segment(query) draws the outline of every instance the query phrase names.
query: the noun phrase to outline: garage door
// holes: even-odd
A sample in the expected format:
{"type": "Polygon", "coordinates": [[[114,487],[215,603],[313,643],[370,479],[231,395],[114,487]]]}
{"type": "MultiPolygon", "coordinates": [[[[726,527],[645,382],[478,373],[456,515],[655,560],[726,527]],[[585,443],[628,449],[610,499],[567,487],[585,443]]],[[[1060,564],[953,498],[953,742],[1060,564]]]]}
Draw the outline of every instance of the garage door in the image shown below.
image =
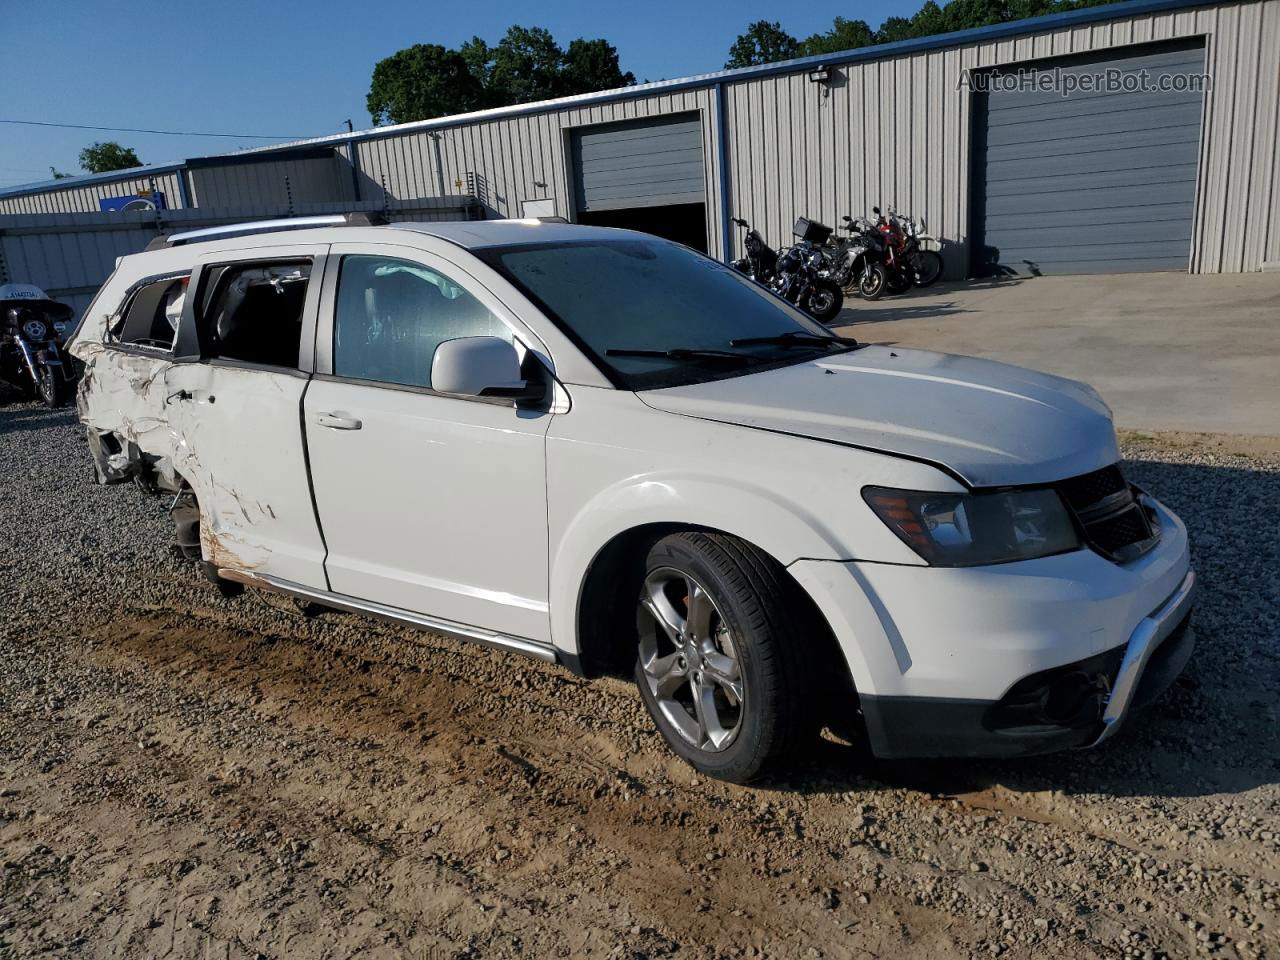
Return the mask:
{"type": "Polygon", "coordinates": [[[1058,70],[1063,76],[1114,72],[1131,86],[1147,76],[1146,89],[1062,93],[1052,89],[994,90],[974,95],[974,230],[975,273],[1061,274],[1187,270],[1189,260],[1199,148],[1202,92],[1150,89],[1204,71],[1203,46],[1177,48],[1147,48],[1141,54],[1038,68],[1036,82],[1058,70]]]}
{"type": "Polygon", "coordinates": [[[695,113],[580,129],[572,132],[572,152],[579,211],[592,211],[703,202],[705,197],[702,133],[699,116],[695,113]]]}

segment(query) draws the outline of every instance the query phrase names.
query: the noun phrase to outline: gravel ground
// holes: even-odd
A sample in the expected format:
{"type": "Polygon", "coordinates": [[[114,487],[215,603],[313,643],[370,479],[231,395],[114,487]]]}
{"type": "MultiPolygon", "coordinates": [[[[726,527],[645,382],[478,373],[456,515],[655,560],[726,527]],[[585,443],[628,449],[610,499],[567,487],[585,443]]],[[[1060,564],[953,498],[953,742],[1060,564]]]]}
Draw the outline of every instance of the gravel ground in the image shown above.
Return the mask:
{"type": "Polygon", "coordinates": [[[254,594],[227,601],[170,552],[165,504],[132,488],[91,486],[87,452],[70,413],[0,406],[0,956],[259,957],[763,957],[1280,957],[1280,731],[1276,716],[1280,679],[1280,442],[1233,437],[1127,436],[1130,475],[1170,503],[1190,524],[1204,588],[1197,615],[1200,646],[1188,672],[1163,700],[1100,750],[1016,762],[875,763],[855,748],[830,742],[785,780],[749,790],[702,779],[666,752],[626,683],[585,683],[557,669],[340,614],[305,619],[289,602],[254,594]]]}

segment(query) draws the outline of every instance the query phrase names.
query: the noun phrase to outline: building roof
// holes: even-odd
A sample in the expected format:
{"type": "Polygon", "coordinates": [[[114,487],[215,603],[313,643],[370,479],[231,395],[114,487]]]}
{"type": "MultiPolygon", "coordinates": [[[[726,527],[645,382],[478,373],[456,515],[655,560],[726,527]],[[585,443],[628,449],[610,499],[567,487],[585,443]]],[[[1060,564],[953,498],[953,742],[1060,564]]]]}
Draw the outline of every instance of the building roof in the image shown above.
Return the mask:
{"type": "Polygon", "coordinates": [[[237,158],[256,161],[263,155],[322,145],[334,146],[512,116],[546,112],[582,105],[622,100],[724,83],[803,71],[820,66],[834,66],[899,57],[927,51],[1042,32],[1146,14],[1215,5],[1237,0],[1124,0],[1120,2],[959,31],[754,66],[726,70],[541,101],[488,109],[450,116],[334,134],[215,155],[211,157],[146,166],[107,173],[51,180],[0,189],[0,198],[141,177],[180,169],[190,163],[206,163],[213,158],[232,164],[237,158]]]}

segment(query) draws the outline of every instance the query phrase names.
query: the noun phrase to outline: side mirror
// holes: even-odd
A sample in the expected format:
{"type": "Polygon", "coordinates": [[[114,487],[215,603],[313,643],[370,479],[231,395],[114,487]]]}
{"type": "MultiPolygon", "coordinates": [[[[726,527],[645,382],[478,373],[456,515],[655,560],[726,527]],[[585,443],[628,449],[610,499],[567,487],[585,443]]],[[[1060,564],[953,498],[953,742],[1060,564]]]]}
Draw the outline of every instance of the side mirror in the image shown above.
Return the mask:
{"type": "Polygon", "coordinates": [[[505,339],[489,336],[477,336],[444,341],[437,346],[432,359],[431,388],[440,393],[473,397],[500,397],[528,401],[542,398],[544,391],[542,384],[525,380],[521,375],[519,359],[515,347],[505,339]]]}

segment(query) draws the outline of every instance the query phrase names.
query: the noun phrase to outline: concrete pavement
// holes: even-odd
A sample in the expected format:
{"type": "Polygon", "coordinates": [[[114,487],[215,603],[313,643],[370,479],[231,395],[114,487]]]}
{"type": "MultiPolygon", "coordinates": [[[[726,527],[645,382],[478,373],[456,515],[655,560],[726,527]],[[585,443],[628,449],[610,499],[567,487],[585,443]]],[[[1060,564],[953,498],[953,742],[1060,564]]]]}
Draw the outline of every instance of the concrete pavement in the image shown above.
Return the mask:
{"type": "Polygon", "coordinates": [[[839,333],[869,341],[981,356],[1092,382],[1113,408],[1118,426],[1127,428],[1280,435],[1280,273],[1237,275],[1144,274],[1052,277],[947,283],[872,303],[853,297],[832,326],[839,333]]]}

